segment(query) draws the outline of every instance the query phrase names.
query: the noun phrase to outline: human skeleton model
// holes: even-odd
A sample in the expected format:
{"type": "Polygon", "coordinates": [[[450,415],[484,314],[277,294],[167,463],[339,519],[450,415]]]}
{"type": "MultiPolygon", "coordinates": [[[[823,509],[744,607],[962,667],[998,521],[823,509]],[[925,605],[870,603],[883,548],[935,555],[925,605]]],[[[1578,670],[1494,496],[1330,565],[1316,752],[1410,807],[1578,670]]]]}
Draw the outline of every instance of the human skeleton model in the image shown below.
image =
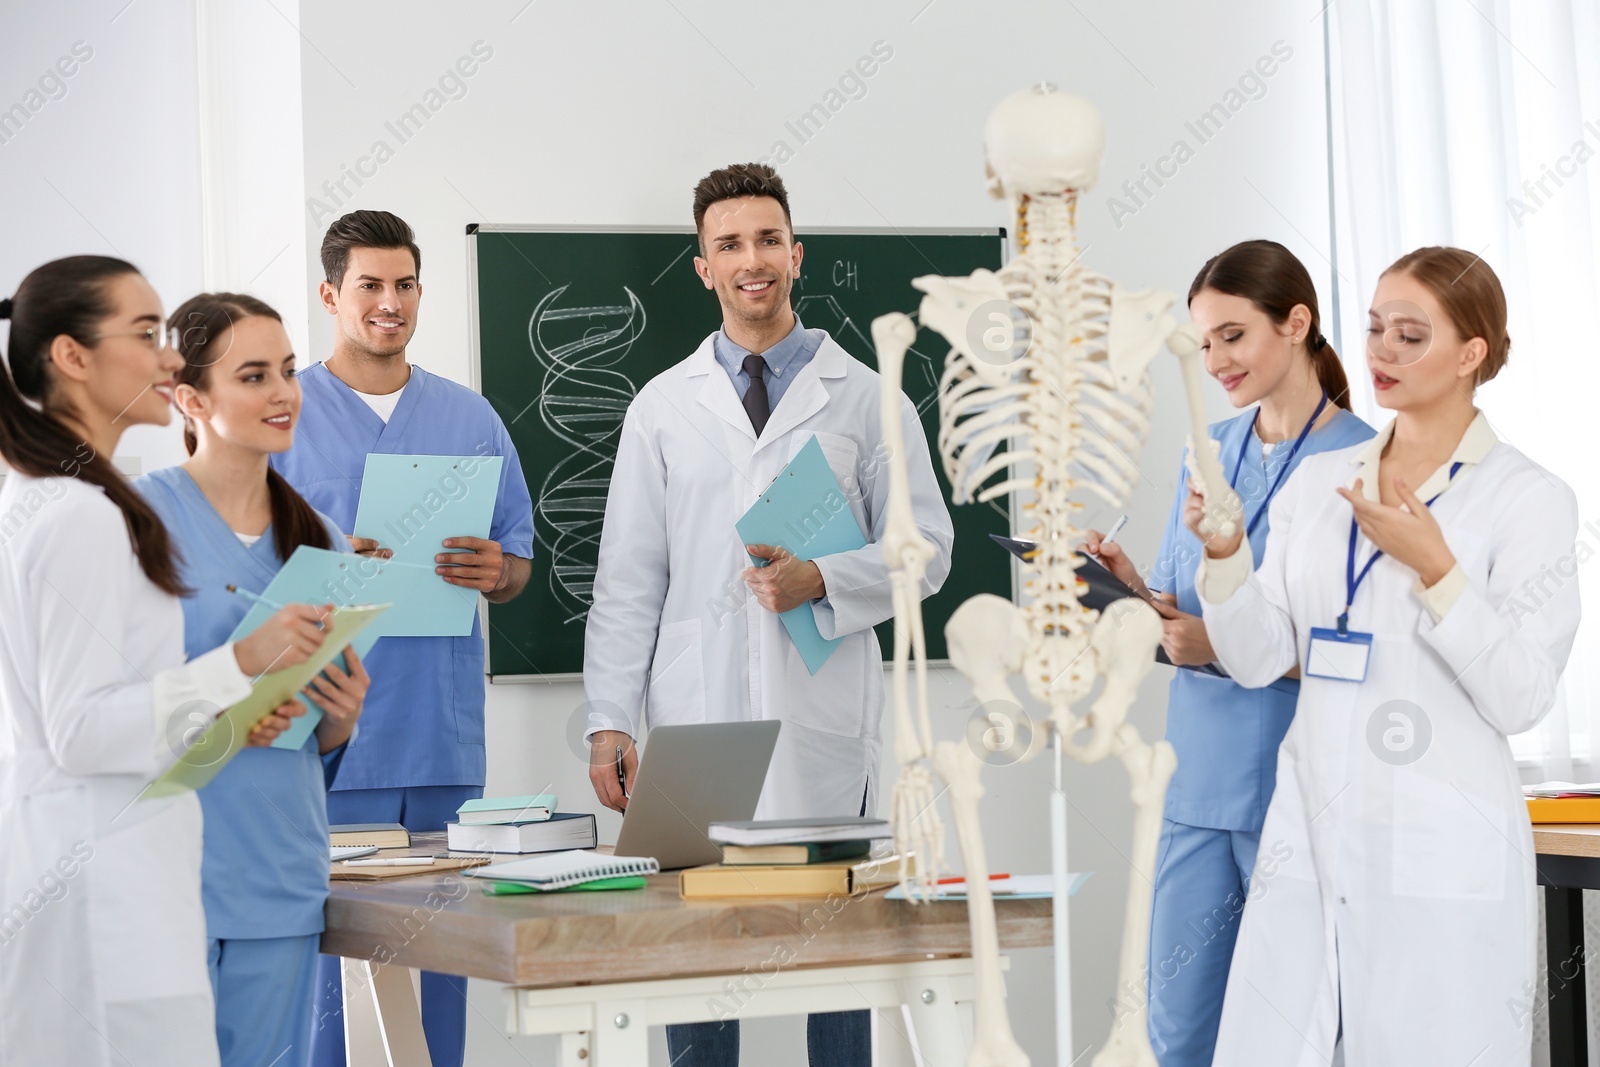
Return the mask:
{"type": "MultiPolygon", "coordinates": [[[[991,192],[1014,205],[1020,254],[998,273],[918,278],[921,322],[943,334],[952,345],[939,388],[939,449],[956,505],[1022,493],[1037,549],[1024,562],[1028,602],[1023,607],[987,593],[969,599],[953,615],[945,631],[952,663],[972,683],[980,713],[964,741],[932,741],[919,588],[933,549],[914,525],[905,460],[898,449],[889,457],[891,484],[884,551],[892,569],[896,616],[893,687],[900,775],[891,804],[903,884],[910,900],[931,900],[944,849],[934,774],[947,784],[964,863],[977,986],[976,1029],[967,1067],[1025,1067],[1004,1004],[993,900],[978,813],[983,763],[1033,759],[1049,740],[1056,752],[1056,784],[1051,796],[1058,1063],[1072,1060],[1063,752],[1085,763],[1115,756],[1127,767],[1137,808],[1118,989],[1138,988],[1148,952],[1151,889],[1165,790],[1177,763],[1171,745],[1146,743],[1126,717],[1161,637],[1161,623],[1153,609],[1133,599],[1115,601],[1103,613],[1080,605],[1076,549],[1083,495],[1120,507],[1138,479],[1135,463],[1151,418],[1150,363],[1165,342],[1182,360],[1196,448],[1190,471],[1207,502],[1205,528],[1229,536],[1242,508],[1223,478],[1201,407],[1198,337],[1167,314],[1169,292],[1130,292],[1080,265],[1073,221],[1078,193],[1095,181],[1105,138],[1099,115],[1084,101],[1045,85],[1009,96],[989,118],[985,136],[991,192]],[[1010,682],[1020,672],[1031,696],[1048,709],[1048,720],[1034,722],[1010,682]],[[907,660],[915,660],[916,717],[912,718],[907,660]],[[1097,678],[1104,680],[1085,716],[1072,707],[1088,697],[1097,678]]],[[[873,323],[882,380],[882,418],[888,440],[899,440],[902,363],[917,331],[909,316],[890,314],[873,323]]],[[[1094,1067],[1155,1067],[1142,1003],[1116,1026],[1094,1067]]]]}

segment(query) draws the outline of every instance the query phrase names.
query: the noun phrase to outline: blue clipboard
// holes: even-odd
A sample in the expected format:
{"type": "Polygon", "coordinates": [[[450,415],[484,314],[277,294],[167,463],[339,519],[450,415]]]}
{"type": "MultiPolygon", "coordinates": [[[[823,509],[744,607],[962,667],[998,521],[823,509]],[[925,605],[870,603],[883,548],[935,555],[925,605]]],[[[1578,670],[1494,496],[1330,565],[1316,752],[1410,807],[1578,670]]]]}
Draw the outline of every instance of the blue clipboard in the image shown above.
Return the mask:
{"type": "MultiPolygon", "coordinates": [[[[814,435],[735,525],[743,543],[778,546],[804,560],[860,549],[868,543],[848,505],[848,500],[826,459],[818,439],[814,435]]],[[[843,638],[825,639],[819,633],[811,604],[804,604],[779,616],[811,674],[817,673],[843,638]]],[[[766,561],[751,560],[759,566],[766,561]]]]}
{"type": "MultiPolygon", "coordinates": [[[[371,453],[367,456],[353,535],[372,539],[393,552],[393,561],[434,568],[436,553],[455,551],[441,547],[447,537],[489,538],[504,459],[499,456],[438,456],[371,453]]],[[[478,610],[479,591],[451,585],[435,574],[435,580],[420,587],[414,600],[406,605],[388,636],[469,636],[478,610]]]]}
{"type": "MultiPolygon", "coordinates": [[[[351,646],[363,659],[382,636],[400,636],[390,618],[417,611],[420,590],[437,579],[431,568],[301,545],[260,595],[276,604],[333,604],[340,607],[371,604],[391,604],[391,608],[357,635],[351,646]]],[[[308,711],[273,742],[273,748],[299,749],[325,713],[312,701],[302,696],[308,711]]],[[[228,638],[229,645],[250,634],[272,614],[274,610],[257,601],[228,638]]],[[[343,669],[347,669],[342,653],[333,660],[343,669]]],[[[405,619],[399,619],[399,630],[406,629],[405,619]]]]}

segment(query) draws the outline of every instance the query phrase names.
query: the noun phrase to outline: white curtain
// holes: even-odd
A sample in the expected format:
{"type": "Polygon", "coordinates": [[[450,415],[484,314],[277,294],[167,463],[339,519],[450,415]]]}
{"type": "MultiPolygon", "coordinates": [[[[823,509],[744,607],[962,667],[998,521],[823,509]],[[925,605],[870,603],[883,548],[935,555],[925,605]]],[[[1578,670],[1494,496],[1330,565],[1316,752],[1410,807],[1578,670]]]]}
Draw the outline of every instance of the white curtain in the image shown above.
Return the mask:
{"type": "Polygon", "coordinates": [[[1592,0],[1340,0],[1329,7],[1329,98],[1341,351],[1352,379],[1355,411],[1379,427],[1391,416],[1374,404],[1364,358],[1367,312],[1378,276],[1397,257],[1421,245],[1455,245],[1481,256],[1503,281],[1509,301],[1510,361],[1497,380],[1479,390],[1477,401],[1499,435],[1572,487],[1580,502],[1579,579],[1585,614],[1556,708],[1539,728],[1512,740],[1526,782],[1549,779],[1600,780],[1600,450],[1600,331],[1596,263],[1600,242],[1600,5],[1592,0]]]}

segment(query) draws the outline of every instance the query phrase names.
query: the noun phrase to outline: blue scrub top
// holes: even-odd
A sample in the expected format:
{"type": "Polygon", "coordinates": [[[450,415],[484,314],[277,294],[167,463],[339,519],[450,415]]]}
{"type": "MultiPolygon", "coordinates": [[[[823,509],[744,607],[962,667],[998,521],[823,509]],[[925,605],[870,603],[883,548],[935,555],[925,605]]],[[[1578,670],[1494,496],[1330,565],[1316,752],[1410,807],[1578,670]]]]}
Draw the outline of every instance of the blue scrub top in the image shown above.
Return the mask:
{"type": "MultiPolygon", "coordinates": [[[[344,747],[322,758],[314,732],[301,749],[247,748],[236,755],[198,795],[203,809],[202,893],[209,937],[252,939],[302,936],[321,932],[328,885],[326,779],[336,772],[344,747]]],[[[226,589],[229,583],[259,595],[281,569],[270,527],[252,547],[243,544],[181,466],[146,474],[134,483],[160,516],[181,555],[180,578],[191,593],[183,598],[186,658],[192,659],[223,645],[253,604],[226,589]]],[[[323,515],[335,550],[350,550],[338,527],[323,515]]]]}
{"type": "MultiPolygon", "coordinates": [[[[532,503],[519,460],[502,420],[483,396],[415,366],[388,424],[321,363],[299,374],[305,400],[292,449],[272,457],[272,465],[314,506],[348,531],[353,529],[368,453],[505,457],[490,533],[505,553],[532,559],[534,536],[532,503]]],[[[470,635],[462,637],[386,638],[375,646],[366,663],[372,682],[365,704],[360,733],[349,745],[334,788],[339,790],[485,784],[484,711],[484,645],[477,616],[470,635]]]]}
{"type": "MultiPolygon", "coordinates": [[[[1230,679],[1180,667],[1170,684],[1166,736],[1177,752],[1178,767],[1166,793],[1165,818],[1189,826],[1242,831],[1260,831],[1275,784],[1277,750],[1292,721],[1299,690],[1299,680],[1280,679],[1261,689],[1246,689],[1230,679]]],[[[1223,473],[1232,478],[1242,445],[1245,453],[1234,486],[1244,505],[1246,522],[1267,505],[1267,492],[1282,470],[1293,440],[1279,442],[1264,458],[1261,439],[1252,432],[1255,409],[1209,426],[1210,437],[1220,442],[1223,473]]],[[[1147,584],[1155,592],[1176,594],[1179,610],[1198,616],[1203,612],[1193,583],[1202,550],[1198,538],[1183,525],[1182,514],[1187,492],[1187,472],[1180,466],[1177,490],[1164,537],[1147,584]]],[[[1290,462],[1284,481],[1307,455],[1354,446],[1373,437],[1376,431],[1348,411],[1338,408],[1332,419],[1308,435],[1290,462]]],[[[1248,539],[1256,566],[1262,561],[1271,521],[1265,514],[1248,539]]]]}

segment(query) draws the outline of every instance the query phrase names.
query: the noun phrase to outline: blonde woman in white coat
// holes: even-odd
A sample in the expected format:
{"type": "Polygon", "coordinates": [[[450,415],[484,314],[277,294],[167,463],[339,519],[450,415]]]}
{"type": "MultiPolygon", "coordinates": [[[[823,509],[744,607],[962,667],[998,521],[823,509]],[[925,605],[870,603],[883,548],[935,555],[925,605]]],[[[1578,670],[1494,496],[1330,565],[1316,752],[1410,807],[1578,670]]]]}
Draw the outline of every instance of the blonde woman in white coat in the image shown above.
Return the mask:
{"type": "MultiPolygon", "coordinates": [[[[0,852],[0,1066],[210,1067],[218,1062],[200,890],[201,813],[195,795],[134,802],[142,786],[172,762],[194,730],[249,692],[251,675],[305,660],[322,641],[315,608],[287,607],[247,639],[184,664],[183,620],[172,548],[160,520],[109,462],[124,427],[168,422],[174,375],[184,364],[168,345],[157,294],[130,264],[109,257],[79,256],[47,263],[24,279],[12,300],[0,300],[0,319],[10,318],[9,372],[0,368],[0,451],[10,468],[0,496],[0,852]]],[[[288,704],[253,727],[250,743],[267,745],[303,707],[288,704]]]]}
{"type": "MultiPolygon", "coordinates": [[[[1378,402],[1397,416],[1372,442],[1307,458],[1271,505],[1271,531],[1262,565],[1253,573],[1237,539],[1212,538],[1196,579],[1208,635],[1223,666],[1244,686],[1262,686],[1299,665],[1303,678],[1295,720],[1280,748],[1276,790],[1262,830],[1263,854],[1290,858],[1255,873],[1227,989],[1214,1064],[1235,1067],[1327,1064],[1341,1035],[1346,1063],[1363,1067],[1440,1064],[1526,1067],[1531,1053],[1530,1001],[1536,977],[1536,886],[1531,831],[1507,737],[1534,727],[1550,709],[1580,620],[1574,549],[1578,519],[1574,495],[1564,483],[1496,435],[1471,398],[1506,362],[1505,299],[1497,278],[1479,258],[1459,249],[1423,248],[1400,259],[1381,277],[1373,302],[1367,360],[1378,402]]],[[[1191,493],[1185,520],[1196,528],[1204,503],[1191,493]]]]}

